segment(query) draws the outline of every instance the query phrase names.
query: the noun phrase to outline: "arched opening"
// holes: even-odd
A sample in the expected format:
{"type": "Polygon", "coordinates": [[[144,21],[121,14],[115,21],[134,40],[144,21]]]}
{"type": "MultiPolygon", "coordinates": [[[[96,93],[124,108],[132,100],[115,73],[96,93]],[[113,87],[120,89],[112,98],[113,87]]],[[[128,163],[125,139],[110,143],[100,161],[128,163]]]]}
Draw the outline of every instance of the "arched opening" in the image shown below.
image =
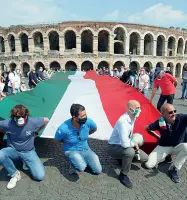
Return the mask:
{"type": "Polygon", "coordinates": [[[169,36],[168,43],[168,56],[174,56],[175,54],[175,38],[171,36],[170,38],[169,36]]]}
{"type": "Polygon", "coordinates": [[[35,32],[33,36],[34,42],[34,46],[36,51],[40,51],[44,49],[43,38],[43,37],[42,33],[38,32],[36,32],[36,34],[35,32]]]}
{"type": "Polygon", "coordinates": [[[162,68],[160,69],[164,70],[164,64],[162,62],[158,62],[156,65],[156,68],[162,68]]]}
{"type": "Polygon", "coordinates": [[[130,70],[134,72],[138,72],[138,71],[140,67],[139,63],[135,61],[131,62],[130,66],[130,70]]]}
{"type": "Polygon", "coordinates": [[[17,65],[15,63],[11,63],[9,66],[10,70],[11,71],[16,69],[17,65]]]}
{"type": "Polygon", "coordinates": [[[24,32],[20,37],[21,46],[22,50],[22,52],[28,52],[29,51],[28,44],[28,37],[24,32]]]}
{"type": "Polygon", "coordinates": [[[93,70],[93,65],[90,61],[86,61],[82,63],[81,68],[82,71],[86,71],[93,70]]]}
{"type": "Polygon", "coordinates": [[[163,36],[158,36],[157,39],[157,44],[156,55],[159,56],[164,56],[165,42],[165,40],[163,36]]]}
{"type": "Polygon", "coordinates": [[[114,32],[114,54],[124,54],[125,52],[124,53],[125,45],[125,32],[123,28],[119,27],[115,29],[114,32]]]}
{"type": "Polygon", "coordinates": [[[55,31],[51,31],[49,34],[49,38],[50,50],[60,51],[59,50],[59,34],[55,31]]]}
{"type": "Polygon", "coordinates": [[[44,64],[41,62],[37,62],[35,65],[36,72],[38,70],[39,70],[40,67],[42,67],[44,71],[45,67],[44,64]]]}
{"type": "Polygon", "coordinates": [[[88,53],[93,53],[93,35],[91,31],[90,30],[86,30],[82,32],[81,37],[81,52],[88,53]]]}
{"type": "Polygon", "coordinates": [[[184,43],[183,45],[183,39],[181,38],[178,40],[177,53],[178,54],[182,55],[183,53],[183,47],[184,43]]]}
{"type": "Polygon", "coordinates": [[[57,71],[61,69],[60,64],[57,62],[55,61],[50,64],[50,69],[55,70],[53,71],[57,71]]]}
{"type": "Polygon", "coordinates": [[[175,77],[180,78],[181,76],[181,67],[182,67],[180,63],[179,62],[176,66],[175,73],[175,77]]]}
{"type": "Polygon", "coordinates": [[[4,38],[0,36],[0,54],[4,53],[5,51],[4,38]]]}
{"type": "Polygon", "coordinates": [[[15,37],[13,35],[9,35],[8,42],[9,42],[10,52],[15,52],[16,48],[15,50],[15,37]]]}
{"type": "Polygon", "coordinates": [[[153,55],[153,36],[150,34],[146,34],[144,38],[144,55],[153,55]]]}
{"type": "Polygon", "coordinates": [[[147,71],[145,72],[150,72],[153,67],[152,68],[152,63],[150,62],[146,62],[143,67],[145,67],[143,68],[147,71]]]}
{"type": "Polygon", "coordinates": [[[76,71],[77,70],[77,66],[75,62],[71,61],[68,61],[65,65],[65,69],[68,71],[76,71]]]}
{"type": "Polygon", "coordinates": [[[105,61],[101,61],[98,65],[98,69],[103,68],[101,69],[105,68],[109,68],[109,64],[105,61]]]}
{"type": "Polygon", "coordinates": [[[187,54],[187,41],[186,41],[184,50],[184,54],[187,54]]]}
{"type": "Polygon", "coordinates": [[[139,55],[140,53],[140,35],[137,33],[133,32],[132,34],[131,32],[130,39],[130,45],[129,52],[130,54],[139,55]]]}
{"type": "Polygon", "coordinates": [[[115,42],[114,47],[114,54],[124,54],[124,48],[123,43],[119,42],[115,42]]]}
{"type": "Polygon", "coordinates": [[[101,52],[109,52],[109,35],[108,31],[103,30],[99,32],[98,37],[98,51],[101,52]]]}
{"type": "Polygon", "coordinates": [[[172,74],[173,76],[174,74],[174,64],[171,62],[170,61],[167,65],[167,67],[169,67],[172,74]]]}
{"type": "Polygon", "coordinates": [[[30,65],[29,64],[25,62],[25,63],[22,64],[23,74],[24,77],[28,77],[28,74],[30,70],[30,65]]]}
{"type": "Polygon", "coordinates": [[[114,63],[113,68],[114,70],[116,68],[120,71],[123,66],[124,66],[124,62],[120,61],[118,61],[114,63]]]}
{"type": "Polygon", "coordinates": [[[1,63],[0,66],[0,71],[2,72],[7,71],[6,68],[5,64],[3,63],[1,63]]]}
{"type": "Polygon", "coordinates": [[[76,47],[76,35],[74,31],[70,30],[65,33],[65,38],[64,36],[65,40],[65,49],[75,49],[76,47]]]}

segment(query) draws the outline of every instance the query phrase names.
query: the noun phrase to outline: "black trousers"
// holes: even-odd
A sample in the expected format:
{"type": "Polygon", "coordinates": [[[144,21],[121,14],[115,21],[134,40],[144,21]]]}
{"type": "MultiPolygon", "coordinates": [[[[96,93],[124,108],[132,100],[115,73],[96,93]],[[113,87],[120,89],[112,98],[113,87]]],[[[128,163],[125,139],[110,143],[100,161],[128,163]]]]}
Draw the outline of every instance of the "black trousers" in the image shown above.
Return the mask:
{"type": "Polygon", "coordinates": [[[160,97],[157,104],[157,108],[160,112],[160,110],[165,101],[167,100],[167,103],[172,104],[173,104],[174,96],[176,94],[173,94],[169,95],[160,95],[160,97]]]}

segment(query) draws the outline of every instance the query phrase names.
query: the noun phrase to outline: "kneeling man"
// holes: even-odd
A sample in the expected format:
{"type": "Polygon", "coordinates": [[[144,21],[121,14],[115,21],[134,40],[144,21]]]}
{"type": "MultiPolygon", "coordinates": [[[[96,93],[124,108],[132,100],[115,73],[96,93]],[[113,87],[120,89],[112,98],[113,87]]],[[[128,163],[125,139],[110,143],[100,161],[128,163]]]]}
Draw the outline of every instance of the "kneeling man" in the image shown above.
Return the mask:
{"type": "Polygon", "coordinates": [[[25,106],[21,105],[16,105],[11,111],[10,118],[12,119],[0,121],[0,132],[4,132],[7,136],[7,148],[0,149],[0,163],[7,171],[10,174],[11,178],[7,186],[8,189],[11,189],[15,187],[17,182],[21,179],[21,174],[16,168],[13,162],[20,160],[24,162],[29,169],[32,175],[35,180],[39,181],[43,180],[45,174],[44,167],[38,156],[35,151],[34,142],[34,138],[47,124],[49,120],[48,118],[33,118],[29,117],[29,110],[25,106]]]}
{"type": "Polygon", "coordinates": [[[79,104],[73,104],[70,109],[70,111],[72,118],[69,119],[64,122],[57,130],[55,136],[55,140],[58,140],[63,142],[63,149],[65,153],[65,155],[70,164],[70,166],[69,173],[72,174],[76,173],[76,170],[81,172],[84,171],[87,166],[91,169],[93,173],[97,174],[101,174],[102,169],[98,156],[91,150],[88,144],[88,137],[89,135],[94,133],[97,129],[97,127],[94,121],[88,118],[86,112],[85,107],[79,104]]]}
{"type": "Polygon", "coordinates": [[[130,100],[127,105],[127,112],[120,117],[116,123],[113,130],[112,135],[109,141],[108,149],[107,150],[109,155],[114,158],[117,159],[122,159],[122,163],[121,172],[119,178],[120,182],[124,185],[129,188],[130,188],[134,187],[131,181],[127,175],[130,170],[132,161],[135,156],[135,152],[139,150],[140,161],[145,162],[149,159],[146,153],[139,149],[139,148],[138,144],[133,141],[133,134],[134,124],[136,119],[140,114],[141,111],[139,102],[135,100],[130,100]]]}
{"type": "Polygon", "coordinates": [[[159,142],[157,146],[152,152],[149,156],[149,158],[145,165],[148,168],[152,168],[154,167],[165,159],[167,155],[171,154],[175,154],[176,158],[174,162],[170,167],[168,173],[169,176],[173,182],[178,183],[180,182],[179,173],[178,173],[181,168],[185,162],[187,158],[187,145],[186,141],[187,129],[187,115],[185,114],[176,114],[176,111],[173,105],[169,104],[164,104],[161,108],[162,117],[158,120],[146,127],[146,130],[152,135],[158,138],[159,142]],[[159,131],[159,132],[161,136],[157,135],[158,134],[154,131],[159,131]]]}

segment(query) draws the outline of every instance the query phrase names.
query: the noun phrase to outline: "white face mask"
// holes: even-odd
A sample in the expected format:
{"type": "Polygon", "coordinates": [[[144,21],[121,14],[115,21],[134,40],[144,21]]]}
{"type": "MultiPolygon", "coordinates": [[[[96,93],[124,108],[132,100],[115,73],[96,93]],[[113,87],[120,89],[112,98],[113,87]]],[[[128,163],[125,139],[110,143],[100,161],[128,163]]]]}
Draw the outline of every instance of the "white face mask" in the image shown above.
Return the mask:
{"type": "Polygon", "coordinates": [[[25,124],[25,121],[23,117],[18,118],[20,119],[15,118],[15,121],[18,126],[21,126],[25,124]]]}

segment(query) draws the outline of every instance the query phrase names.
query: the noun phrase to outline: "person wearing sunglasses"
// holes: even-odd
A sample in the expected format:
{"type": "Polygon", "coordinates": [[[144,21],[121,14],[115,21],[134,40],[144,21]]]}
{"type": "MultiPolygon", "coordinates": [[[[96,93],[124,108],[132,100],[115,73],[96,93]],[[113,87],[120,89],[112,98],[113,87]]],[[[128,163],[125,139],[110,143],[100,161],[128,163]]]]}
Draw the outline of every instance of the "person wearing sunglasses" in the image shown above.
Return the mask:
{"type": "Polygon", "coordinates": [[[30,111],[23,105],[17,105],[10,111],[10,118],[12,119],[0,121],[0,132],[7,134],[7,147],[0,150],[0,165],[3,166],[8,173],[11,177],[11,178],[7,186],[8,189],[11,189],[15,187],[17,183],[21,178],[21,173],[16,168],[13,161],[21,161],[25,163],[31,173],[33,178],[37,181],[43,181],[45,174],[44,167],[38,156],[35,151],[34,142],[35,135],[37,135],[48,123],[49,119],[41,117],[39,118],[35,118],[29,117],[30,111]]]}
{"type": "Polygon", "coordinates": [[[130,100],[127,104],[127,110],[117,121],[115,125],[111,136],[108,143],[107,153],[112,157],[116,159],[121,165],[121,171],[119,177],[120,182],[125,186],[129,188],[133,188],[133,184],[131,181],[128,176],[128,174],[130,170],[133,159],[136,159],[136,154],[138,150],[139,152],[139,159],[141,162],[145,162],[148,160],[148,156],[145,152],[140,149],[139,148],[138,144],[133,140],[133,134],[134,124],[136,120],[139,116],[141,112],[140,104],[138,101],[134,100],[130,100]]]}
{"type": "Polygon", "coordinates": [[[176,114],[176,110],[173,105],[169,104],[164,104],[161,108],[162,117],[146,127],[147,132],[155,137],[159,140],[157,145],[156,147],[149,156],[149,158],[145,165],[148,168],[154,168],[157,164],[161,162],[165,159],[167,155],[171,154],[175,154],[176,158],[173,162],[169,168],[168,173],[169,176],[173,182],[178,183],[180,182],[179,173],[180,170],[187,158],[187,114],[176,114]],[[157,135],[159,134],[154,131],[158,131],[161,135],[157,135]]]}
{"type": "Polygon", "coordinates": [[[63,150],[67,159],[68,160],[70,164],[69,173],[72,174],[76,174],[78,170],[79,172],[83,172],[87,166],[89,167],[94,174],[100,174],[102,170],[102,168],[98,157],[90,148],[88,144],[88,137],[89,135],[94,133],[97,129],[96,123],[91,119],[87,117],[85,107],[79,104],[73,104],[70,109],[71,118],[62,123],[62,125],[58,127],[58,128],[55,134],[55,140],[63,142],[63,150]]]}

